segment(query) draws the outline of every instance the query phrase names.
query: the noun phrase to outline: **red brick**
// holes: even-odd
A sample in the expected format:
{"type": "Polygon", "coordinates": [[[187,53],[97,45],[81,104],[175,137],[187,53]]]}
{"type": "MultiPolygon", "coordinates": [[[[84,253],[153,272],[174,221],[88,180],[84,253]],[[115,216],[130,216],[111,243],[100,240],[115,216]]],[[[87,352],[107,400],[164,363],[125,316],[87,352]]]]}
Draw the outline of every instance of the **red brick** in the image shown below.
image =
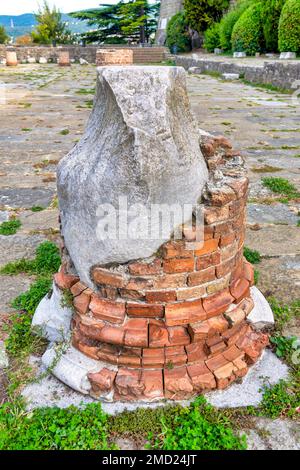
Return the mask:
{"type": "Polygon", "coordinates": [[[106,368],[102,368],[100,372],[94,373],[90,373],[88,374],[88,378],[91,383],[93,395],[98,397],[102,395],[103,393],[107,394],[108,393],[112,390],[114,382],[116,375],[116,371],[113,371],[106,368]]]}
{"type": "Polygon", "coordinates": [[[188,374],[186,367],[180,367],[175,369],[164,369],[165,397],[171,399],[183,399],[188,398],[189,394],[193,393],[193,386],[188,374]]]}
{"type": "Polygon", "coordinates": [[[235,257],[232,258],[216,266],[216,277],[218,278],[222,278],[233,271],[235,267],[236,263],[235,257]]]}
{"type": "Polygon", "coordinates": [[[252,286],[254,285],[254,270],[253,266],[249,263],[248,262],[244,262],[243,265],[243,277],[247,280],[249,281],[251,287],[252,286]]]}
{"type": "Polygon", "coordinates": [[[184,241],[172,241],[163,245],[163,256],[165,260],[176,258],[193,258],[193,251],[189,250],[187,250],[184,241]]]}
{"type": "Polygon", "coordinates": [[[74,275],[66,274],[63,266],[60,271],[54,275],[54,281],[57,286],[62,290],[66,289],[70,289],[73,285],[79,282],[79,278],[78,277],[74,275]]]}
{"type": "Polygon", "coordinates": [[[157,289],[168,289],[182,287],[186,286],[186,274],[165,274],[161,276],[156,276],[154,280],[153,281],[153,287],[157,289]]]}
{"type": "Polygon", "coordinates": [[[208,191],[208,198],[210,203],[215,206],[221,206],[221,207],[227,204],[236,199],[236,194],[229,186],[225,185],[220,188],[216,188],[210,189],[208,191]]]}
{"type": "Polygon", "coordinates": [[[143,349],[142,364],[143,367],[150,368],[163,368],[165,361],[165,357],[164,348],[154,348],[152,349],[143,349]]]}
{"type": "Polygon", "coordinates": [[[216,382],[213,374],[207,367],[203,360],[193,365],[189,365],[187,368],[188,373],[193,385],[194,391],[201,392],[205,390],[213,390],[216,386],[216,382]]]}
{"type": "Polygon", "coordinates": [[[185,327],[180,326],[176,326],[174,327],[168,327],[169,341],[169,345],[172,346],[184,346],[189,344],[191,340],[187,330],[185,327]]]}
{"type": "Polygon", "coordinates": [[[213,372],[227,365],[229,363],[221,353],[205,361],[206,364],[209,369],[213,372]]]}
{"type": "Polygon", "coordinates": [[[72,341],[72,345],[81,352],[85,355],[96,360],[98,360],[98,358],[97,353],[99,348],[92,339],[90,341],[86,338],[82,338],[82,336],[77,330],[73,331],[72,341]]]}
{"type": "Polygon", "coordinates": [[[176,301],[177,298],[175,290],[166,291],[168,290],[164,291],[148,291],[145,293],[146,299],[146,301],[150,303],[171,302],[176,301]]]}
{"type": "Polygon", "coordinates": [[[248,325],[244,322],[233,326],[233,327],[222,334],[223,339],[224,339],[228,346],[230,346],[234,344],[235,344],[241,337],[242,339],[249,329],[248,325]]]}
{"type": "Polygon", "coordinates": [[[163,374],[162,370],[143,370],[142,373],[141,381],[144,385],[144,393],[143,391],[144,398],[150,400],[150,401],[164,398],[163,378],[163,374]]]}
{"type": "Polygon", "coordinates": [[[207,269],[209,267],[218,265],[221,261],[220,252],[215,252],[210,254],[202,256],[196,260],[196,268],[198,271],[207,269]]]}
{"type": "Polygon", "coordinates": [[[238,307],[242,309],[246,317],[250,314],[254,307],[254,302],[252,298],[250,297],[243,299],[238,305],[238,307]]]}
{"type": "Polygon", "coordinates": [[[149,263],[138,262],[134,262],[130,264],[129,265],[129,273],[132,275],[142,276],[147,275],[152,275],[159,274],[161,271],[161,260],[159,259],[155,259],[155,260],[149,263]]]}
{"type": "Polygon", "coordinates": [[[170,304],[166,305],[165,310],[166,325],[170,326],[174,326],[186,324],[199,321],[206,319],[206,314],[203,309],[201,300],[197,300],[193,301],[179,302],[175,304],[170,304]]]}
{"type": "Polygon", "coordinates": [[[251,331],[246,336],[242,337],[236,342],[236,346],[244,351],[246,355],[247,362],[251,364],[255,362],[260,356],[263,349],[269,344],[269,340],[268,335],[258,332],[251,331]]]}
{"type": "Polygon", "coordinates": [[[228,323],[222,314],[208,319],[208,322],[210,326],[212,329],[213,330],[218,333],[222,333],[228,329],[228,323]]]}
{"type": "Polygon", "coordinates": [[[208,142],[206,142],[201,144],[201,150],[205,158],[209,158],[213,156],[215,152],[215,149],[212,143],[208,142]]]}
{"type": "Polygon", "coordinates": [[[230,221],[226,221],[222,222],[218,222],[215,226],[214,233],[214,238],[218,238],[223,235],[229,233],[233,231],[232,224],[232,222],[230,221]]]}
{"type": "Polygon", "coordinates": [[[192,226],[194,227],[188,226],[184,226],[183,229],[183,234],[185,239],[189,242],[191,242],[202,239],[204,234],[204,227],[202,226],[196,226],[198,227],[192,226]]]}
{"type": "Polygon", "coordinates": [[[137,347],[148,347],[148,321],[144,319],[128,319],[124,327],[125,333],[124,343],[126,346],[137,347]]]}
{"type": "Polygon", "coordinates": [[[72,295],[75,297],[81,294],[84,290],[88,289],[88,287],[84,284],[82,282],[78,282],[72,286],[70,290],[71,290],[72,295]]]}
{"type": "Polygon", "coordinates": [[[222,263],[236,256],[238,249],[237,242],[235,241],[230,245],[226,246],[221,249],[221,261],[222,263]]]}
{"type": "Polygon", "coordinates": [[[187,300],[198,299],[202,297],[206,294],[206,287],[204,286],[195,286],[193,287],[183,288],[177,290],[177,299],[178,301],[187,300]]]}
{"type": "Polygon", "coordinates": [[[149,278],[137,277],[131,277],[126,286],[126,289],[130,291],[130,290],[141,291],[139,290],[149,289],[153,287],[153,279],[149,278]]]}
{"type": "Polygon", "coordinates": [[[229,209],[230,217],[232,218],[239,217],[239,216],[244,209],[245,207],[245,199],[240,199],[235,201],[234,201],[229,205],[229,209]]]}
{"type": "Polygon", "coordinates": [[[233,365],[234,363],[235,368],[234,372],[237,377],[243,377],[247,374],[248,370],[247,363],[243,360],[240,358],[236,358],[238,359],[233,360],[233,365]]]}
{"type": "Polygon", "coordinates": [[[112,300],[116,300],[118,297],[118,289],[114,288],[115,287],[104,286],[100,286],[99,289],[99,296],[105,298],[112,300]]]}
{"type": "Polygon", "coordinates": [[[124,321],[125,313],[125,302],[117,302],[100,298],[94,294],[92,297],[89,307],[95,317],[114,323],[121,323],[124,321]]]}
{"type": "Polygon", "coordinates": [[[249,289],[250,285],[248,280],[242,278],[235,281],[235,282],[231,284],[230,289],[231,294],[235,299],[238,302],[244,298],[249,296],[250,294],[249,289]]]}
{"type": "Polygon", "coordinates": [[[232,302],[233,304],[234,299],[230,294],[228,289],[226,289],[226,290],[203,299],[203,305],[204,309],[206,312],[208,317],[210,317],[218,315],[225,312],[228,307],[232,302]]]}
{"type": "Polygon", "coordinates": [[[151,348],[155,348],[167,346],[169,343],[169,339],[168,330],[164,324],[164,323],[159,324],[155,323],[150,323],[149,326],[149,347],[151,348]]]}
{"type": "Polygon", "coordinates": [[[196,342],[201,341],[205,339],[210,335],[214,334],[215,330],[212,329],[207,320],[197,323],[190,324],[188,328],[191,337],[192,343],[196,342]]]}
{"type": "Polygon", "coordinates": [[[229,139],[222,135],[221,135],[213,137],[213,139],[215,148],[220,148],[220,147],[227,150],[227,149],[230,150],[232,149],[232,145],[229,139]]]}
{"type": "Polygon", "coordinates": [[[179,273],[192,272],[194,269],[194,258],[175,258],[173,259],[168,259],[164,261],[163,266],[164,272],[170,274],[175,273],[179,273]]]}
{"type": "Polygon", "coordinates": [[[187,284],[188,282],[188,286],[195,286],[203,284],[214,280],[216,276],[215,272],[215,268],[214,266],[204,270],[196,272],[189,274],[187,284]]]}
{"type": "Polygon", "coordinates": [[[87,322],[83,319],[82,319],[79,324],[78,329],[81,334],[91,339],[96,340],[101,340],[101,334],[103,327],[104,329],[105,324],[102,322],[97,323],[96,321],[91,321],[90,318],[87,322]]]}
{"type": "Polygon", "coordinates": [[[235,360],[239,359],[243,359],[244,355],[244,352],[242,351],[234,345],[232,345],[232,346],[228,348],[223,352],[223,356],[229,361],[233,362],[235,360]]]}
{"type": "Polygon", "coordinates": [[[213,344],[208,347],[209,355],[211,356],[215,356],[213,355],[218,354],[222,352],[226,349],[227,346],[226,346],[225,342],[221,341],[219,343],[213,344]]]}
{"type": "Polygon", "coordinates": [[[107,285],[118,288],[122,288],[125,287],[126,282],[122,275],[102,268],[94,268],[92,272],[92,278],[96,284],[101,285],[107,285]]]}
{"type": "Polygon", "coordinates": [[[245,314],[243,310],[241,308],[237,307],[236,308],[230,309],[224,313],[224,315],[228,321],[230,326],[231,327],[244,321],[245,319],[245,314]]]}
{"type": "Polygon", "coordinates": [[[223,221],[228,219],[229,217],[229,205],[225,205],[221,207],[213,207],[205,208],[204,211],[204,220],[207,225],[214,224],[214,223],[223,221]]]}
{"type": "Polygon", "coordinates": [[[148,318],[163,317],[164,315],[164,309],[162,305],[152,304],[134,303],[128,302],[127,305],[127,312],[128,316],[133,317],[143,317],[148,318]]]}
{"type": "Polygon", "coordinates": [[[212,238],[214,239],[205,240],[202,246],[199,246],[199,248],[195,250],[195,254],[197,257],[202,256],[215,252],[218,248],[218,239],[212,238]]]}
{"type": "Polygon", "coordinates": [[[233,232],[226,234],[222,235],[220,240],[219,245],[221,248],[226,247],[234,242],[236,237],[235,232],[233,232]]]}
{"type": "Polygon", "coordinates": [[[103,362],[107,362],[111,364],[118,364],[118,359],[120,352],[120,348],[114,345],[106,344],[101,344],[97,353],[97,359],[103,361],[103,362]]]}
{"type": "Polygon", "coordinates": [[[205,225],[204,228],[204,239],[205,241],[210,239],[214,238],[214,230],[215,232],[214,226],[210,225],[205,225]]]}
{"type": "Polygon", "coordinates": [[[103,342],[111,344],[121,345],[124,344],[124,337],[125,333],[123,328],[115,327],[106,325],[101,330],[99,339],[103,342]]]}
{"type": "Polygon", "coordinates": [[[127,368],[119,368],[115,381],[115,394],[114,398],[119,399],[131,401],[132,400],[141,399],[145,390],[145,386],[141,380],[141,370],[125,369],[127,368]]]}
{"type": "Polygon", "coordinates": [[[170,347],[166,347],[165,350],[165,366],[168,367],[169,365],[176,366],[180,366],[186,364],[187,360],[187,356],[185,350],[183,346],[172,346],[170,347]]]}
{"type": "Polygon", "coordinates": [[[139,348],[124,348],[118,357],[118,365],[123,366],[138,368],[141,367],[141,351],[143,351],[139,348]]]}
{"type": "Polygon", "coordinates": [[[93,292],[91,289],[86,289],[80,294],[73,298],[73,304],[76,311],[83,315],[87,313],[89,309],[89,307],[91,296],[93,292]]]}
{"type": "Polygon", "coordinates": [[[121,289],[119,289],[120,296],[125,299],[134,300],[145,300],[145,297],[143,293],[139,291],[135,290],[121,289]]]}
{"type": "Polygon", "coordinates": [[[205,341],[200,341],[202,342],[192,343],[186,346],[185,347],[188,358],[188,362],[194,362],[199,361],[205,358],[206,360],[207,356],[205,348],[205,341]]]}

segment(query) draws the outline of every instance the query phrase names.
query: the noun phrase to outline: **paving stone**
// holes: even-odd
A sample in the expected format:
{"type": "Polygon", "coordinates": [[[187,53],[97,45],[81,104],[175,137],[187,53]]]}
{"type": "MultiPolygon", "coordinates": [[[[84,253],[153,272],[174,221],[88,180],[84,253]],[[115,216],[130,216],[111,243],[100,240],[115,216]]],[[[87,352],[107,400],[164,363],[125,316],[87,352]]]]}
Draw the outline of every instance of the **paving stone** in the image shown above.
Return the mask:
{"type": "Polygon", "coordinates": [[[28,232],[38,230],[38,231],[45,230],[53,229],[55,230],[59,230],[59,226],[58,219],[59,213],[57,209],[51,210],[45,210],[37,212],[27,211],[21,213],[19,218],[22,223],[22,231],[26,231],[28,232]]]}
{"type": "Polygon", "coordinates": [[[12,261],[23,258],[34,258],[36,249],[46,238],[42,235],[32,235],[30,236],[23,234],[18,233],[14,235],[6,236],[0,235],[0,267],[12,261]]]}
{"type": "Polygon", "coordinates": [[[287,228],[286,226],[277,225],[275,226],[263,226],[259,231],[247,230],[246,237],[246,246],[259,251],[262,256],[274,256],[274,257],[290,255],[300,255],[300,232],[299,227],[292,227],[287,228]]]}
{"type": "Polygon", "coordinates": [[[248,450],[300,450],[300,429],[298,423],[287,419],[284,420],[280,419],[273,420],[265,418],[254,418],[253,423],[254,429],[246,430],[242,432],[247,435],[248,450]]]}
{"type": "Polygon", "coordinates": [[[249,224],[253,224],[257,223],[262,224],[266,223],[271,224],[290,224],[295,226],[299,219],[297,212],[290,210],[289,206],[285,204],[278,203],[273,205],[255,204],[248,204],[248,218],[247,220],[249,224]]]}
{"type": "Polygon", "coordinates": [[[52,200],[55,193],[54,189],[44,188],[11,188],[7,189],[0,189],[0,206],[6,206],[14,208],[30,208],[34,206],[48,207],[52,200]]]}

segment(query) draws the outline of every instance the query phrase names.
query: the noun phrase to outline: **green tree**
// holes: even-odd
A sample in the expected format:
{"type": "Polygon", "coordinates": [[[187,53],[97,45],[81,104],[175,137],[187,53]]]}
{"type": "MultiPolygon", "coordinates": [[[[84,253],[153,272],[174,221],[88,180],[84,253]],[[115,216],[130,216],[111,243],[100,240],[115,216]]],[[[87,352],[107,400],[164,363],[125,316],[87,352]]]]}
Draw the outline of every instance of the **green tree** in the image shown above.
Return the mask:
{"type": "Polygon", "coordinates": [[[156,31],[159,11],[159,2],[151,4],[146,0],[122,0],[113,5],[100,4],[100,8],[70,13],[71,16],[78,19],[87,21],[89,26],[95,27],[93,30],[83,34],[82,37],[89,42],[95,42],[107,44],[119,43],[136,42],[141,43],[148,42],[152,34],[156,31]]]}
{"type": "Polygon", "coordinates": [[[43,44],[50,44],[55,41],[55,42],[64,43],[72,42],[72,34],[67,28],[66,23],[62,21],[62,16],[60,10],[55,7],[51,8],[46,0],[44,0],[43,5],[39,6],[39,10],[35,15],[38,25],[37,25],[35,30],[31,33],[32,35],[33,42],[43,44]]]}
{"type": "Polygon", "coordinates": [[[9,37],[7,34],[5,29],[4,26],[0,26],[0,44],[4,44],[8,41],[9,37]]]}
{"type": "Polygon", "coordinates": [[[280,17],[283,6],[287,0],[265,0],[263,3],[262,13],[263,27],[266,46],[267,51],[273,52],[277,52],[278,48],[278,30],[280,17]]]}
{"type": "Polygon", "coordinates": [[[178,52],[183,52],[191,50],[191,41],[188,29],[187,21],[186,20],[185,14],[183,11],[176,14],[172,17],[168,23],[167,28],[167,33],[166,44],[172,52],[176,46],[178,52]]]}
{"type": "Polygon", "coordinates": [[[279,25],[279,48],[280,52],[293,52],[300,53],[300,0],[287,0],[282,10],[279,25]]]}
{"type": "Polygon", "coordinates": [[[213,23],[220,20],[224,12],[229,6],[229,0],[184,0],[184,6],[186,14],[186,18],[189,26],[191,28],[199,33],[206,31],[213,23]]]}
{"type": "Polygon", "coordinates": [[[234,26],[232,34],[232,46],[234,51],[242,51],[249,55],[255,55],[255,53],[263,51],[265,47],[263,30],[262,13],[262,2],[255,2],[245,11],[234,26]]]}
{"type": "Polygon", "coordinates": [[[231,51],[232,47],[231,38],[233,29],[236,23],[244,12],[255,0],[239,0],[223,17],[220,23],[220,45],[223,50],[227,51],[231,51]]]}

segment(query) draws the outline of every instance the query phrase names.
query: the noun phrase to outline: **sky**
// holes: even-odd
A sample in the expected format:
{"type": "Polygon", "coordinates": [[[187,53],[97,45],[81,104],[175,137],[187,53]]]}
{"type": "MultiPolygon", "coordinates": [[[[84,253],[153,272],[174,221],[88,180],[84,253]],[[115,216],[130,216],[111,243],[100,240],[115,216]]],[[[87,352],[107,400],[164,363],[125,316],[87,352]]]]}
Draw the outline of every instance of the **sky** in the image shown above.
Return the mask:
{"type": "MultiPolygon", "coordinates": [[[[42,0],[10,0],[6,3],[4,0],[0,0],[0,15],[17,15],[25,13],[31,13],[37,11],[39,3],[42,3],[42,0]]],[[[68,13],[74,11],[91,8],[98,7],[100,3],[109,3],[111,4],[116,3],[116,0],[47,0],[50,5],[55,5],[64,13],[68,13]]]]}

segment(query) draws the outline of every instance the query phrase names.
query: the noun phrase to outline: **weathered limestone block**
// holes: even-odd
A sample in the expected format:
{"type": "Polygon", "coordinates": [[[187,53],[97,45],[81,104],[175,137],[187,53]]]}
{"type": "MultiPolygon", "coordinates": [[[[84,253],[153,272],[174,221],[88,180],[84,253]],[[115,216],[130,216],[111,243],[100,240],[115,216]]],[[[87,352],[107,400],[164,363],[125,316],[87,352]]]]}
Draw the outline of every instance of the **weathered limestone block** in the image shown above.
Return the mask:
{"type": "MultiPolygon", "coordinates": [[[[149,226],[150,209],[152,204],[183,205],[195,205],[199,199],[208,177],[208,170],[199,146],[199,135],[190,112],[184,68],[174,67],[115,67],[99,67],[95,104],[84,136],[74,149],[58,165],[58,195],[61,214],[62,234],[68,251],[81,280],[91,287],[90,270],[92,266],[113,263],[124,263],[135,259],[149,257],[165,242],[170,239],[175,226],[171,226],[163,238],[149,239],[148,233],[143,237],[142,231],[149,226]],[[139,214],[139,227],[135,231],[141,238],[105,239],[99,235],[99,223],[104,217],[103,204],[116,209],[117,221],[125,212],[119,206],[120,198],[127,198],[127,208],[140,203],[146,208],[146,213],[139,214]]],[[[159,219],[156,224],[151,223],[151,229],[159,233],[159,219]]],[[[129,218],[129,224],[137,217],[129,218]]]]}
{"type": "Polygon", "coordinates": [[[58,56],[58,65],[61,66],[70,66],[71,64],[70,59],[70,55],[69,51],[59,51],[58,56]]]}

